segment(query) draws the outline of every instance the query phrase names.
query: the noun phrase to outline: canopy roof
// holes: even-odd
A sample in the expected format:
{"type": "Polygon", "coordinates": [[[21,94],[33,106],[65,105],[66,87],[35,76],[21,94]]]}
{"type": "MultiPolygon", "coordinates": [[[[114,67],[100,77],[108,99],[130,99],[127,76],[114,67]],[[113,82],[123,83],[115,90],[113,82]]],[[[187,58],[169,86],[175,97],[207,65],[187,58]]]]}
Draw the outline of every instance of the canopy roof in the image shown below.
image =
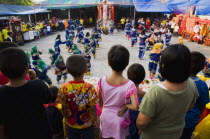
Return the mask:
{"type": "Polygon", "coordinates": [[[166,0],[166,6],[168,6],[170,10],[171,10],[177,13],[187,13],[190,8],[190,6],[196,6],[196,11],[197,15],[209,15],[210,13],[210,4],[209,0],[187,0],[189,1],[185,0],[166,0]]]}
{"type": "MultiPolygon", "coordinates": [[[[76,8],[80,8],[96,6],[102,2],[104,0],[47,0],[47,1],[43,3],[43,7],[47,8],[48,9],[59,9],[76,8]]],[[[109,2],[113,2],[113,4],[120,6],[134,6],[133,4],[133,0],[108,0],[109,2]]]]}
{"type": "Polygon", "coordinates": [[[147,0],[133,0],[135,7],[137,12],[158,12],[167,13],[171,13],[171,10],[166,6],[164,4],[157,0],[149,0],[151,1],[147,0]]]}
{"type": "Polygon", "coordinates": [[[46,12],[50,12],[50,11],[44,8],[42,8],[39,6],[26,6],[18,5],[14,5],[0,4],[0,15],[24,15],[37,13],[46,12]]]}

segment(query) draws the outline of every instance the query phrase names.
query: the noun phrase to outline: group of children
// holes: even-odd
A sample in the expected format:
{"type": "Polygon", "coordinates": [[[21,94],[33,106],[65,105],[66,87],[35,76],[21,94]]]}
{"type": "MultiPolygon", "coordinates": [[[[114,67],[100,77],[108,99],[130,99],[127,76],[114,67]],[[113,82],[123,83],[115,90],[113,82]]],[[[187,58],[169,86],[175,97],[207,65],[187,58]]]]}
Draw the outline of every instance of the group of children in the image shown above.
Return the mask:
{"type": "MultiPolygon", "coordinates": [[[[153,87],[150,91],[146,93],[139,89],[139,84],[141,84],[145,77],[145,71],[142,65],[136,63],[131,65],[128,70],[127,75],[128,79],[123,76],[123,72],[129,64],[129,51],[123,45],[116,45],[111,48],[108,53],[108,63],[112,70],[111,74],[103,77],[99,80],[97,89],[91,84],[84,81],[84,76],[88,71],[87,63],[85,57],[77,54],[69,56],[65,66],[66,70],[74,79],[62,85],[59,90],[55,87],[48,88],[42,81],[36,80],[27,81],[25,78],[28,72],[29,65],[27,56],[23,50],[16,48],[7,48],[0,51],[0,71],[9,78],[9,83],[0,87],[0,105],[2,112],[0,118],[7,138],[46,138],[63,138],[64,134],[67,134],[68,138],[73,139],[96,139],[94,132],[95,127],[99,127],[100,122],[100,138],[109,138],[122,139],[127,138],[139,139],[139,132],[143,138],[152,138],[158,136],[164,138],[170,137],[188,139],[190,138],[194,129],[198,122],[199,116],[202,112],[202,107],[209,102],[208,89],[207,84],[195,76],[204,68],[206,58],[200,52],[190,52],[187,47],[178,44],[169,46],[163,52],[160,62],[160,74],[164,77],[165,81],[153,87]],[[160,87],[170,94],[170,100],[161,98],[160,87]],[[176,116],[166,115],[162,115],[158,112],[162,109],[168,113],[176,113],[176,116]],[[166,106],[177,107],[179,109],[162,106],[162,100],[169,105],[166,106]],[[179,104],[174,105],[172,101],[180,97],[179,104]],[[97,118],[97,109],[102,109],[102,113],[98,115],[101,118],[97,118]],[[154,93],[161,101],[155,100],[151,101],[154,97],[154,93]],[[62,109],[58,110],[57,105],[58,103],[62,104],[62,109]],[[185,117],[186,124],[184,129],[183,121],[185,117]],[[189,96],[187,98],[181,94],[181,92],[189,96]],[[65,120],[64,127],[62,121],[65,116],[65,120]],[[194,107],[189,104],[196,102],[194,107]],[[167,125],[167,130],[162,125],[162,124],[167,125]],[[189,107],[193,109],[187,113],[189,107]],[[174,131],[169,134],[168,129],[174,131]],[[195,83],[198,89],[199,97],[195,85],[195,83]],[[100,108],[95,108],[98,103],[100,108]],[[140,103],[142,98],[144,99],[141,105],[140,103]],[[188,79],[190,75],[193,80],[188,79]],[[138,110],[140,104],[140,115],[138,110]],[[171,122],[178,126],[171,125],[171,122]],[[160,122],[159,118],[164,118],[160,122]],[[64,129],[69,132],[63,132],[64,129]],[[174,95],[175,91],[178,94],[174,95]]],[[[34,62],[41,61],[37,53],[38,51],[34,46],[32,54],[34,62]]],[[[61,61],[62,57],[59,55],[56,61],[51,61],[58,67],[56,63],[61,61]]],[[[48,70],[48,66],[39,64],[44,70],[48,70]]],[[[160,51],[158,48],[154,50],[160,51]]]]}
{"type": "Polygon", "coordinates": [[[100,28],[96,27],[92,28],[92,33],[87,32],[85,36],[83,32],[84,28],[82,25],[78,26],[77,30],[77,34],[75,37],[75,29],[74,25],[71,25],[70,27],[66,29],[66,36],[65,34],[66,41],[62,41],[60,36],[62,35],[58,34],[55,40],[54,49],[48,49],[48,52],[50,56],[51,64],[50,66],[48,65],[41,59],[40,54],[43,54],[37,48],[37,46],[33,46],[31,50],[31,53],[26,53],[27,55],[29,68],[35,71],[36,73],[37,78],[46,82],[50,86],[52,86],[52,82],[48,75],[47,76],[47,72],[52,66],[55,70],[55,72],[57,83],[63,78],[65,83],[67,77],[66,66],[62,55],[61,54],[60,44],[66,44],[66,47],[71,55],[74,54],[81,54],[85,57],[87,64],[88,71],[87,74],[89,77],[91,74],[91,58],[93,61],[96,57],[96,50],[99,46],[99,41],[101,41],[101,32],[100,28]],[[77,44],[82,45],[83,49],[82,52],[78,47],[78,46],[74,41],[77,37],[77,44]],[[32,63],[30,60],[30,55],[32,58],[32,63]]]}

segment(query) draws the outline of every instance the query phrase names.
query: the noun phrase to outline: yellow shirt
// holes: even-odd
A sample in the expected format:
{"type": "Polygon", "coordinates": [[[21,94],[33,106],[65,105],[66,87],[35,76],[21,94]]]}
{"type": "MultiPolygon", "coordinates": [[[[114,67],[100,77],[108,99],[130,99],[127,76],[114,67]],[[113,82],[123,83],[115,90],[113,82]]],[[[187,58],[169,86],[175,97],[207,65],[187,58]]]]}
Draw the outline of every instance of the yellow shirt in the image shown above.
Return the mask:
{"type": "Polygon", "coordinates": [[[41,29],[43,28],[43,24],[41,23],[39,23],[40,30],[41,29]]]}
{"type": "Polygon", "coordinates": [[[64,106],[66,106],[66,124],[71,127],[77,129],[83,129],[91,126],[93,123],[94,118],[91,112],[90,108],[91,104],[92,106],[97,104],[98,102],[98,96],[93,85],[90,84],[83,81],[70,81],[70,82],[63,84],[60,88],[57,97],[56,101],[64,106]]]}
{"type": "Polygon", "coordinates": [[[125,19],[122,19],[120,20],[121,24],[125,24],[126,19],[125,21],[125,19]]]}
{"type": "Polygon", "coordinates": [[[36,24],[35,30],[38,32],[40,32],[40,27],[37,25],[36,24]]]}
{"type": "Polygon", "coordinates": [[[89,18],[89,22],[93,22],[93,18],[89,18]]]}
{"type": "Polygon", "coordinates": [[[8,34],[6,34],[10,31],[7,29],[3,29],[2,31],[2,35],[4,35],[4,38],[2,39],[7,39],[8,38],[8,34]]]}
{"type": "Polygon", "coordinates": [[[82,24],[83,26],[84,20],[82,19],[80,19],[80,24],[82,24]]]}
{"type": "Polygon", "coordinates": [[[23,32],[28,31],[27,26],[28,25],[24,24],[22,26],[22,30],[23,32]]]}

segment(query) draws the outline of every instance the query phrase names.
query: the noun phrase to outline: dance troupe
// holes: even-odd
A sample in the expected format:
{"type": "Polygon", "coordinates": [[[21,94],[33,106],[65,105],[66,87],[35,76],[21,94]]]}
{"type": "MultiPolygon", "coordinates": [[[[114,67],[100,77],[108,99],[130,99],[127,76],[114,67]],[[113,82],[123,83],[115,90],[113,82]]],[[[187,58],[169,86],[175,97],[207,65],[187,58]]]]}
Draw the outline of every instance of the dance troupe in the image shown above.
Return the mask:
{"type": "MultiPolygon", "coordinates": [[[[141,61],[143,59],[145,52],[151,50],[149,65],[149,70],[151,80],[154,76],[156,72],[160,58],[164,44],[164,42],[166,47],[170,45],[171,37],[172,39],[172,34],[167,26],[163,26],[159,27],[160,26],[155,26],[155,24],[150,25],[151,23],[149,18],[148,20],[147,18],[146,23],[143,18],[140,18],[138,22],[138,26],[137,29],[135,29],[134,24],[130,23],[132,22],[128,20],[125,26],[126,38],[131,41],[131,47],[132,49],[137,42],[139,37],[139,52],[138,57],[141,61]],[[163,35],[165,39],[163,41],[162,37],[163,35]],[[145,35],[147,31],[149,35],[145,35]]],[[[183,38],[181,37],[179,37],[179,44],[183,44],[183,38]]]]}
{"type": "Polygon", "coordinates": [[[54,49],[48,49],[48,53],[50,54],[51,65],[50,66],[45,63],[41,58],[40,55],[43,53],[37,49],[37,46],[33,46],[31,49],[31,53],[27,52],[26,53],[26,54],[28,58],[28,63],[29,67],[35,71],[38,78],[38,79],[42,80],[48,84],[50,86],[52,86],[52,82],[48,75],[47,76],[47,72],[52,66],[55,70],[55,72],[57,83],[63,78],[65,82],[67,78],[66,66],[62,55],[61,54],[60,44],[66,44],[66,48],[70,55],[77,54],[82,54],[85,58],[86,59],[88,72],[87,73],[88,76],[91,76],[91,60],[94,60],[96,57],[96,49],[99,48],[99,42],[102,41],[101,34],[102,34],[101,29],[97,26],[93,28],[91,34],[87,31],[85,35],[84,32],[84,28],[81,24],[77,29],[74,25],[70,25],[65,31],[66,32],[65,39],[67,40],[63,41],[61,40],[61,36],[62,35],[58,34],[55,40],[54,49]],[[83,50],[79,49],[77,44],[73,41],[77,39],[77,43],[82,45],[83,46],[83,50]],[[77,30],[77,34],[75,36],[75,30],[77,30]],[[30,55],[32,58],[32,63],[30,60],[30,55]]]}

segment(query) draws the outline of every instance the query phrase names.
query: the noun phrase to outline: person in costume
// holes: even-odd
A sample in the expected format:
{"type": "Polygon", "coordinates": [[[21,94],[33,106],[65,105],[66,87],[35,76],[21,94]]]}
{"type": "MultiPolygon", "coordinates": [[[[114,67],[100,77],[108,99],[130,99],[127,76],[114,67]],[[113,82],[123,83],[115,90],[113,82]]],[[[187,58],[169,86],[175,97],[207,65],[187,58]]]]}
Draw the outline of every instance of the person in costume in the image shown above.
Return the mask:
{"type": "Polygon", "coordinates": [[[56,78],[58,84],[59,82],[62,78],[63,75],[64,82],[65,82],[67,78],[66,65],[65,65],[63,57],[60,55],[59,54],[55,62],[55,73],[57,77],[56,78]]]}
{"type": "Polygon", "coordinates": [[[84,58],[85,58],[88,71],[87,74],[89,77],[91,74],[91,56],[88,48],[85,48],[85,50],[83,54],[84,58]]]}
{"type": "Polygon", "coordinates": [[[151,21],[148,17],[146,20],[146,26],[147,30],[149,30],[151,25],[151,21]]]}
{"type": "Polygon", "coordinates": [[[37,78],[45,82],[50,86],[52,86],[52,82],[48,75],[47,76],[47,71],[51,68],[45,64],[42,60],[37,60],[39,61],[34,61],[32,62],[33,68],[30,69],[33,69],[36,73],[37,78]]]}
{"type": "Polygon", "coordinates": [[[48,49],[48,53],[50,54],[51,66],[54,65],[55,62],[58,56],[57,52],[56,54],[55,51],[52,49],[48,49]]]}
{"type": "Polygon", "coordinates": [[[39,55],[43,53],[37,49],[37,46],[33,46],[31,49],[31,52],[32,60],[36,61],[40,59],[41,59],[39,55]]]}
{"type": "Polygon", "coordinates": [[[99,48],[99,39],[100,41],[99,34],[101,33],[95,32],[91,35],[91,38],[94,42],[95,40],[96,46],[96,48],[99,48]]]}
{"type": "Polygon", "coordinates": [[[74,42],[73,44],[73,40],[74,36],[71,34],[70,33],[69,38],[66,42],[66,47],[67,45],[68,52],[72,53],[72,49],[74,42]]]}
{"type": "Polygon", "coordinates": [[[139,56],[138,54],[139,59],[142,59],[144,55],[147,48],[146,47],[146,43],[147,37],[143,31],[141,34],[140,32],[139,38],[139,42],[140,40],[139,45],[139,56]]]}
{"type": "Polygon", "coordinates": [[[205,66],[202,72],[203,72],[203,73],[206,78],[210,78],[210,58],[207,58],[205,64],[205,66]]]}
{"type": "Polygon", "coordinates": [[[130,34],[132,29],[132,23],[131,25],[130,20],[125,26],[126,33],[126,37],[129,41],[130,38],[130,34]]]}
{"type": "Polygon", "coordinates": [[[158,37],[155,36],[155,40],[154,43],[160,43],[164,44],[164,42],[160,35],[156,36],[158,37]]]}
{"type": "Polygon", "coordinates": [[[96,44],[97,40],[91,40],[91,41],[90,45],[93,58],[92,57],[93,61],[96,57],[96,52],[97,42],[96,44]]]}
{"type": "Polygon", "coordinates": [[[78,48],[76,44],[74,44],[73,47],[73,54],[81,54],[81,50],[78,48]]]}
{"type": "Polygon", "coordinates": [[[65,34],[66,40],[68,40],[70,32],[68,28],[66,28],[65,33],[66,31],[66,36],[65,34]]]}
{"type": "Polygon", "coordinates": [[[84,33],[81,31],[77,33],[76,38],[78,38],[77,42],[80,43],[82,43],[82,41],[84,38],[84,33]]]}
{"type": "Polygon", "coordinates": [[[84,39],[83,43],[83,47],[84,45],[88,46],[88,49],[90,49],[90,34],[91,33],[87,32],[84,39]]]}
{"type": "Polygon", "coordinates": [[[80,32],[84,30],[84,28],[82,24],[81,23],[77,29],[78,32],[80,32]]]}
{"type": "Polygon", "coordinates": [[[150,56],[149,69],[149,74],[151,79],[155,77],[154,76],[156,73],[157,67],[160,59],[161,53],[162,55],[162,50],[163,44],[161,43],[156,43],[154,46],[152,51],[151,52],[150,56]]]}
{"type": "Polygon", "coordinates": [[[166,46],[169,46],[170,44],[171,39],[172,35],[169,29],[168,31],[165,35],[165,42],[166,46]]]}
{"type": "Polygon", "coordinates": [[[56,53],[60,54],[61,51],[59,45],[61,44],[65,44],[66,42],[67,41],[63,42],[62,43],[61,38],[60,34],[58,34],[55,40],[54,48],[56,53]]]}
{"type": "Polygon", "coordinates": [[[151,34],[149,38],[150,39],[147,39],[148,44],[147,45],[147,50],[151,50],[153,48],[155,41],[155,35],[153,34],[151,34]]]}
{"type": "Polygon", "coordinates": [[[137,38],[138,34],[136,30],[133,28],[131,34],[130,33],[131,39],[131,47],[133,47],[136,42],[137,44],[137,38]]]}
{"type": "Polygon", "coordinates": [[[69,38],[71,35],[73,40],[75,38],[75,34],[74,30],[70,30],[69,33],[69,38]]]}
{"type": "Polygon", "coordinates": [[[3,40],[6,40],[8,37],[8,32],[10,32],[9,29],[9,27],[5,27],[2,31],[3,40]]]}
{"type": "Polygon", "coordinates": [[[76,30],[75,29],[75,28],[74,24],[73,24],[69,26],[69,29],[72,31],[76,30]]]}

